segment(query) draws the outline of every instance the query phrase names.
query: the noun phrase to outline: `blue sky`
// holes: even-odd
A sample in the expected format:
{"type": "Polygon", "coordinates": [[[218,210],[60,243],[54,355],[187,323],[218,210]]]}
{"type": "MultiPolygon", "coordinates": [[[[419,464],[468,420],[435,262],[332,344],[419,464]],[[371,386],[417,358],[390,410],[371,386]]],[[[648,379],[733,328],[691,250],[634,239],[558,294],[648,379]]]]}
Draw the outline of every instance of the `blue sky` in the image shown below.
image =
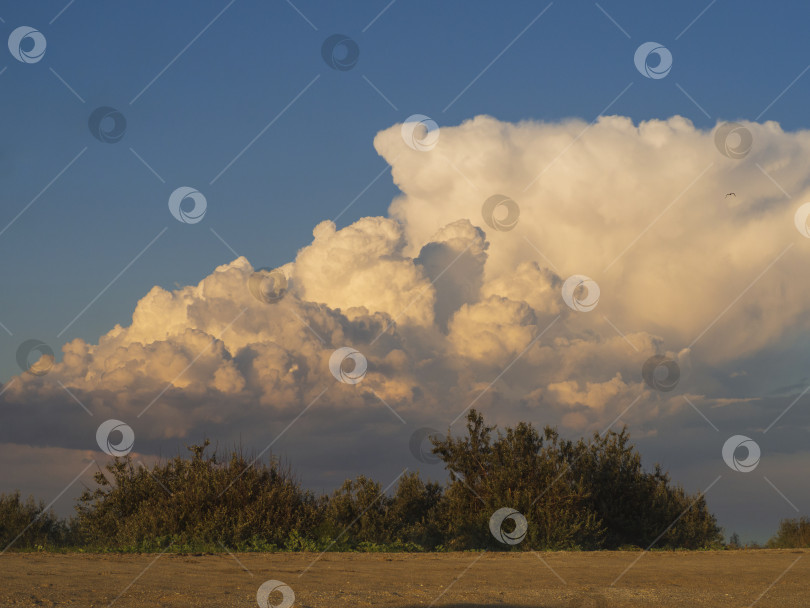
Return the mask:
{"type": "Polygon", "coordinates": [[[771,4],[704,0],[677,2],[415,2],[201,1],[114,3],[57,0],[2,5],[0,30],[6,38],[18,26],[36,27],[48,41],[43,60],[25,65],[0,48],[0,324],[0,381],[17,374],[16,347],[30,337],[43,340],[57,350],[74,337],[93,343],[116,324],[129,325],[136,302],[156,284],[166,288],[197,283],[217,266],[244,254],[255,267],[284,265],[311,240],[316,223],[339,216],[339,229],[365,216],[385,215],[398,190],[372,143],[376,134],[414,114],[428,115],[444,128],[486,113],[504,122],[557,121],[573,116],[590,122],[601,113],[625,115],[637,121],[683,115],[705,130],[722,120],[777,120],[786,131],[810,127],[807,28],[810,4],[794,1],[771,4]],[[172,218],[165,203],[174,188],[192,185],[207,197],[205,221],[185,226],[172,218]],[[672,71],[662,80],[643,78],[632,61],[636,47],[649,40],[663,44],[674,55],[672,71]],[[117,144],[100,143],[88,130],[88,116],[99,106],[112,106],[126,117],[126,133],[117,144]],[[321,57],[322,41],[337,32],[353,39],[361,51],[355,68],[345,71],[332,70],[321,57]]]}

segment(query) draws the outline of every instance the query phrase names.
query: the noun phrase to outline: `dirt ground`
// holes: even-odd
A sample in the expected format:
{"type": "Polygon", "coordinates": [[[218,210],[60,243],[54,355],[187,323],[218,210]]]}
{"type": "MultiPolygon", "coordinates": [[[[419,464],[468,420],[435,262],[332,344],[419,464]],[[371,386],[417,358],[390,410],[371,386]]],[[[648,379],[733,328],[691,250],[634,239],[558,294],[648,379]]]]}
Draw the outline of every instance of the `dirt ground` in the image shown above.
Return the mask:
{"type": "MultiPolygon", "coordinates": [[[[295,607],[384,607],[415,608],[419,606],[516,608],[521,607],[607,608],[660,606],[707,607],[810,607],[810,551],[761,550],[730,552],[461,553],[441,554],[354,554],[338,553],[178,555],[168,554],[127,555],[33,554],[5,554],[0,557],[0,607],[78,606],[92,608],[112,605],[119,608],[170,607],[252,608],[258,606],[256,593],[265,580],[281,581],[295,593],[295,607]]],[[[269,606],[284,606],[282,592],[278,590],[269,595],[269,606]]]]}

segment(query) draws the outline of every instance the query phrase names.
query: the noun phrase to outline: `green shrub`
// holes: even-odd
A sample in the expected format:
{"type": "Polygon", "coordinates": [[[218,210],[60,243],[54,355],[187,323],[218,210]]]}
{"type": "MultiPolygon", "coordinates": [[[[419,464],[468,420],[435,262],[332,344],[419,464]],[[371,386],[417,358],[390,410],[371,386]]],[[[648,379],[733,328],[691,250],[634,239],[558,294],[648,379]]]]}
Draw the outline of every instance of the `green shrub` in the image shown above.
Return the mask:
{"type": "Polygon", "coordinates": [[[468,549],[484,547],[492,549],[552,549],[597,548],[601,543],[604,532],[595,512],[589,507],[587,490],[578,483],[564,455],[568,447],[551,428],[546,428],[543,437],[529,424],[521,423],[492,439],[493,427],[486,426],[481,415],[472,409],[467,418],[467,436],[460,438],[433,439],[435,450],[451,474],[442,509],[446,543],[452,549],[468,549]],[[490,533],[489,520],[493,512],[502,507],[510,507],[520,512],[531,522],[526,540],[517,546],[502,545],[490,533]]]}
{"type": "Polygon", "coordinates": [[[578,482],[588,493],[587,503],[592,511],[596,513],[605,530],[604,547],[613,548],[625,545],[647,546],[696,549],[708,546],[720,546],[722,535],[715,518],[708,510],[702,495],[690,496],[679,486],[672,486],[669,476],[657,465],[650,474],[643,470],[640,456],[629,441],[627,430],[617,432],[610,431],[603,437],[595,433],[590,442],[579,441],[568,455],[570,465],[578,482]]]}
{"type": "Polygon", "coordinates": [[[722,535],[702,496],[689,496],[680,486],[672,487],[668,476],[657,465],[652,473],[643,472],[640,456],[630,442],[626,430],[593,436],[590,441],[581,440],[576,443],[559,439],[557,431],[547,426],[541,436],[531,424],[521,423],[492,438],[493,427],[486,426],[481,415],[472,409],[467,416],[467,437],[434,439],[434,452],[440,456],[450,472],[451,483],[445,494],[446,535],[452,548],[504,548],[489,533],[487,520],[497,508],[510,507],[522,513],[530,523],[527,538],[516,549],[581,549],[614,548],[629,545],[664,547],[698,548],[719,545],[722,535]]]}
{"type": "Polygon", "coordinates": [[[810,520],[806,517],[802,517],[798,519],[785,519],[781,520],[776,535],[768,541],[767,546],[771,548],[810,548],[810,520]]]}
{"type": "Polygon", "coordinates": [[[46,510],[43,501],[37,502],[32,496],[23,501],[19,491],[9,494],[0,494],[0,551],[11,549],[21,550],[26,549],[51,549],[65,544],[71,540],[68,523],[57,518],[51,509],[46,510]]]}
{"type": "Polygon", "coordinates": [[[137,547],[198,542],[236,547],[258,538],[269,544],[283,546],[290,536],[290,530],[310,530],[318,520],[318,501],[309,493],[302,491],[288,470],[281,468],[276,460],[250,462],[241,452],[233,452],[227,461],[220,462],[214,454],[206,455],[207,441],[202,445],[189,446],[192,459],[176,457],[149,467],[134,465],[130,456],[115,459],[94,477],[98,488],[83,492],[77,507],[79,532],[87,544],[109,547],[137,547]]]}

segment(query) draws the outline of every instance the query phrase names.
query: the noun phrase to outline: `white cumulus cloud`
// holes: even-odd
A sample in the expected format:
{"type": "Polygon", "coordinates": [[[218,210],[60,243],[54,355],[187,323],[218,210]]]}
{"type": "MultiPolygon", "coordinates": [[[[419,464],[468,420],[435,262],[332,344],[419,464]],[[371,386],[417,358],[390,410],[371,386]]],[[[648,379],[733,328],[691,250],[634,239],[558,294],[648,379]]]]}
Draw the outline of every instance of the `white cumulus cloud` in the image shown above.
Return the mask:
{"type": "Polygon", "coordinates": [[[435,149],[420,152],[405,145],[398,124],[376,135],[375,147],[392,166],[393,179],[402,192],[391,204],[389,217],[366,217],[340,229],[331,220],[318,223],[309,244],[282,268],[289,291],[278,302],[259,301],[247,286],[255,268],[243,256],[217,268],[198,284],[169,291],[156,286],[135,305],[130,326],[113,328],[95,343],[78,338],[62,346],[62,358],[47,375],[22,374],[5,385],[0,404],[7,421],[0,440],[92,450],[92,440],[70,426],[81,413],[60,383],[91,409],[99,421],[111,416],[132,423],[139,443],[204,433],[225,440],[262,436],[263,429],[293,417],[313,403],[312,428],[341,427],[347,434],[370,432],[362,420],[449,423],[471,406],[487,410],[498,420],[530,419],[579,431],[621,420],[647,421],[684,413],[683,393],[704,404],[736,402],[729,374],[751,378],[750,361],[809,329],[810,283],[804,280],[810,244],[794,227],[794,209],[810,195],[810,133],[786,133],[775,123],[746,123],[755,146],[745,159],[727,159],[715,146],[712,132],[698,129],[681,116],[636,124],[624,117],[603,117],[590,127],[582,121],[506,123],[482,115],[455,127],[443,127],[435,149]],[[657,393],[642,380],[642,364],[655,353],[678,360],[682,377],[674,393],[657,393]],[[562,281],[574,274],[587,275],[599,285],[600,300],[592,312],[573,311],[562,301],[562,281]],[[369,371],[357,385],[342,384],[329,373],[329,355],[344,345],[362,352],[369,371]],[[482,219],[482,203],[496,193],[513,199],[521,209],[518,223],[509,230],[494,230],[482,219]],[[21,408],[41,414],[26,417],[21,408]]]}

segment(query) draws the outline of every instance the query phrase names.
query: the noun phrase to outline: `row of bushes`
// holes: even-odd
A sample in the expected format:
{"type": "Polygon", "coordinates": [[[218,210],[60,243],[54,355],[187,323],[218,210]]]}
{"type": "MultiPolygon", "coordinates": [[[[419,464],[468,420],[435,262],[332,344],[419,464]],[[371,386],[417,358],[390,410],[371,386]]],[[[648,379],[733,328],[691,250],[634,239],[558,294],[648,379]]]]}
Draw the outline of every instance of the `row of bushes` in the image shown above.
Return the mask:
{"type": "Polygon", "coordinates": [[[496,433],[474,409],[467,416],[466,436],[433,438],[433,453],[443,460],[450,477],[445,485],[422,480],[416,472],[402,475],[389,493],[378,482],[363,476],[347,481],[330,495],[316,495],[302,488],[289,469],[275,459],[255,462],[237,449],[223,459],[206,443],[189,447],[190,456],[178,456],[149,467],[135,465],[130,457],[114,459],[95,475],[96,488],[86,490],[78,500],[75,517],[62,521],[31,499],[22,502],[19,493],[0,497],[0,543],[20,549],[36,547],[80,547],[88,550],[151,551],[170,547],[175,550],[327,550],[614,549],[628,546],[695,549],[721,546],[722,535],[702,496],[688,494],[657,466],[647,473],[625,430],[574,442],[561,439],[555,430],[546,426],[542,433],[526,422],[496,433]],[[527,534],[520,544],[508,545],[497,540],[488,527],[492,513],[503,507],[513,508],[528,520],[527,534]]]}

